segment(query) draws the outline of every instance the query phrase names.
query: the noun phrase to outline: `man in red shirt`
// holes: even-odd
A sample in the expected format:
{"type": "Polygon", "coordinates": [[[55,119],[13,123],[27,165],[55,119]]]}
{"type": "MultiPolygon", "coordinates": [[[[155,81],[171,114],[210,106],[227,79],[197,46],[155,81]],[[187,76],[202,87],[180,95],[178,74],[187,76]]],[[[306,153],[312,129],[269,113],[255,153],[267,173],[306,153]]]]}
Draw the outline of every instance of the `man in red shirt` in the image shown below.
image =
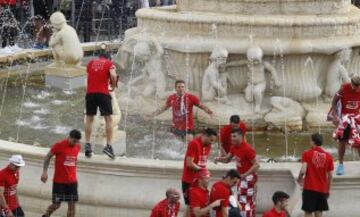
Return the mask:
{"type": "Polygon", "coordinates": [[[189,199],[190,213],[190,217],[209,217],[209,212],[213,209],[220,206],[222,199],[215,200],[214,202],[210,203],[210,200],[208,188],[209,183],[210,175],[209,171],[205,168],[202,168],[198,173],[196,177],[197,178],[190,189],[189,190],[189,199]]]}
{"type": "Polygon", "coordinates": [[[264,217],[286,217],[287,215],[286,206],[287,208],[288,204],[289,195],[284,192],[280,191],[278,191],[273,194],[272,200],[274,204],[274,207],[270,210],[264,213],[263,216],[264,217]]]}
{"type": "Polygon", "coordinates": [[[193,139],[194,131],[193,108],[193,106],[196,106],[203,110],[210,115],[213,113],[209,108],[202,104],[200,102],[199,98],[185,91],[185,82],[182,80],[177,80],[175,83],[175,87],[176,93],[169,96],[164,106],[158,110],[152,113],[150,116],[156,116],[162,113],[171,107],[173,116],[172,120],[173,124],[171,131],[177,136],[184,138],[185,136],[186,141],[190,141],[193,139]]]}
{"type": "MultiPolygon", "coordinates": [[[[356,75],[351,78],[351,83],[346,83],[342,85],[340,89],[333,98],[332,102],[332,106],[329,113],[333,120],[334,125],[338,125],[342,117],[347,114],[352,114],[356,115],[359,114],[360,108],[360,76],[356,75]]],[[[343,134],[343,138],[339,139],[338,148],[338,152],[339,164],[336,171],[336,175],[343,175],[345,171],[344,170],[343,160],[345,154],[346,144],[348,144],[348,140],[349,138],[351,129],[349,127],[345,129],[343,134]]],[[[360,149],[358,149],[359,155],[360,153],[360,149]]]]}
{"type": "Polygon", "coordinates": [[[169,188],[166,192],[166,198],[155,205],[155,206],[152,210],[150,217],[177,217],[179,211],[180,205],[179,201],[180,197],[180,193],[178,190],[173,188],[169,188]]]}
{"type": "Polygon", "coordinates": [[[213,202],[219,199],[221,199],[221,203],[219,207],[215,208],[216,213],[216,217],[228,217],[229,209],[229,199],[231,195],[231,188],[237,184],[238,184],[239,180],[240,180],[240,176],[236,170],[232,169],[233,170],[229,170],[223,179],[223,180],[219,181],[214,184],[213,184],[210,195],[210,202],[213,202]]]}
{"type": "Polygon", "coordinates": [[[61,202],[68,202],[68,206],[67,217],[75,217],[75,204],[78,200],[78,193],[77,174],[76,170],[77,166],[77,158],[81,148],[79,142],[81,138],[81,133],[77,130],[72,130],[67,138],[54,144],[46,156],[44,162],[43,168],[43,172],[41,177],[41,181],[46,184],[48,177],[48,173],[47,173],[51,158],[55,155],[55,163],[53,183],[52,196],[52,204],[48,208],[45,214],[41,217],[50,217],[51,214],[59,208],[60,208],[61,202]]]}
{"type": "Polygon", "coordinates": [[[255,202],[257,186],[257,172],[260,166],[256,159],[256,152],[254,148],[244,140],[243,134],[240,129],[234,129],[231,134],[232,146],[229,153],[224,156],[220,156],[215,158],[215,163],[220,162],[225,163],[229,163],[233,157],[235,157],[237,166],[237,171],[240,173],[241,179],[237,187],[238,198],[240,205],[240,211],[244,217],[256,217],[255,202]]]}
{"type": "Polygon", "coordinates": [[[101,53],[98,58],[90,61],[87,66],[87,82],[86,105],[85,137],[86,142],[85,147],[85,157],[92,157],[92,148],[90,140],[94,118],[97,112],[97,108],[99,108],[101,116],[104,116],[105,121],[106,135],[106,139],[107,143],[103,150],[103,152],[111,158],[114,159],[115,157],[112,146],[111,146],[113,130],[112,122],[112,118],[111,116],[113,112],[112,108],[111,97],[109,91],[109,85],[110,83],[112,92],[116,87],[118,78],[116,74],[115,65],[112,63],[110,55],[107,53],[101,53]]]}
{"type": "Polygon", "coordinates": [[[240,120],[240,119],[239,115],[232,115],[230,118],[230,124],[223,127],[220,131],[220,139],[219,148],[221,152],[222,155],[227,155],[225,154],[229,153],[231,146],[231,131],[234,129],[241,129],[245,140],[246,132],[246,126],[244,122],[240,120]]]}
{"type": "Polygon", "coordinates": [[[17,193],[17,185],[19,181],[19,168],[25,166],[25,163],[21,155],[13,155],[9,160],[9,165],[5,168],[0,171],[0,217],[24,217],[25,215],[19,203],[17,193]]]}
{"type": "MultiPolygon", "coordinates": [[[[185,203],[187,205],[189,205],[188,196],[188,190],[194,181],[198,172],[203,168],[207,167],[208,158],[211,149],[211,145],[216,141],[217,137],[217,133],[212,129],[208,128],[204,130],[202,135],[196,138],[189,143],[187,149],[184,160],[184,168],[182,178],[182,189],[184,197],[185,203]]],[[[187,209],[184,216],[187,216],[188,209],[187,209]]]]}
{"type": "Polygon", "coordinates": [[[334,168],[332,156],[321,148],[323,141],[323,139],[321,135],[317,133],[311,135],[312,148],[304,152],[302,156],[302,166],[299,175],[298,179],[298,183],[303,186],[303,203],[302,208],[305,212],[305,217],[309,217],[313,216],[313,212],[318,217],[322,216],[322,212],[329,210],[327,200],[332,181],[332,172],[334,168]]]}

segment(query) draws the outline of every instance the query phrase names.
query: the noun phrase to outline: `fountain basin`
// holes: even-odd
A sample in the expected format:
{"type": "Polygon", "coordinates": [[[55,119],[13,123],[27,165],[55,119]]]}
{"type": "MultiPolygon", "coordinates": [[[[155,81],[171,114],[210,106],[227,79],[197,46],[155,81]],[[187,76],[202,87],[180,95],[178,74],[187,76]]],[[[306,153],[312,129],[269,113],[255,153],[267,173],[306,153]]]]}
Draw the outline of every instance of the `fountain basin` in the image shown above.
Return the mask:
{"type": "Polygon", "coordinates": [[[321,14],[340,13],[344,13],[348,12],[351,5],[351,1],[335,0],[322,1],[314,0],[305,0],[301,1],[291,0],[222,0],[221,2],[217,0],[199,0],[195,1],[187,0],[181,0],[177,2],[179,10],[184,11],[200,11],[204,12],[215,11],[220,11],[226,13],[233,13],[254,15],[263,14],[321,14]]]}
{"type": "MultiPolygon", "coordinates": [[[[164,197],[164,193],[167,187],[175,187],[180,189],[181,184],[180,179],[182,171],[182,161],[176,161],[151,160],[128,158],[118,158],[112,161],[102,156],[95,156],[91,159],[86,159],[83,154],[79,156],[78,167],[78,174],[80,199],[77,210],[77,216],[91,217],[106,216],[142,217],[149,216],[152,206],[158,201],[164,197]]],[[[48,148],[42,148],[0,140],[0,167],[6,166],[10,154],[22,154],[27,164],[21,171],[20,183],[18,187],[20,202],[26,212],[31,213],[30,217],[42,214],[51,201],[51,178],[47,184],[41,184],[40,179],[42,168],[42,160],[49,150],[48,148]]],[[[271,196],[274,191],[281,190],[288,192],[291,196],[289,209],[294,217],[300,216],[301,194],[300,189],[294,182],[300,167],[299,163],[267,163],[262,165],[259,174],[258,212],[260,213],[272,207],[271,196]]],[[[357,206],[354,202],[360,192],[360,182],[359,162],[346,162],[347,174],[342,177],[335,177],[330,199],[330,212],[326,213],[329,217],[342,215],[350,217],[357,217],[357,206]]],[[[225,165],[215,165],[211,163],[209,167],[213,175],[212,181],[217,180],[230,168],[235,167],[235,164],[225,165]]],[[[64,216],[66,205],[60,210],[54,216],[64,216]]],[[[53,171],[51,166],[48,177],[52,177],[53,171]]]]}

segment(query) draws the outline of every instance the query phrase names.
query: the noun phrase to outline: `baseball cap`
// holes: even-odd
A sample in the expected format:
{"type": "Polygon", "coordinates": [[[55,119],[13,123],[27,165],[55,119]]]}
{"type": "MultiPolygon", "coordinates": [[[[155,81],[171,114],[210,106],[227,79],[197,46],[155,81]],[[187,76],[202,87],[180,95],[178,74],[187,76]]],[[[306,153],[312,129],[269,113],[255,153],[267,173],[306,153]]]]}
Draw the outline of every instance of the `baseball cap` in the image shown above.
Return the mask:
{"type": "Polygon", "coordinates": [[[22,157],[21,155],[12,155],[10,159],[9,160],[10,163],[15,165],[16,166],[20,167],[25,166],[25,162],[22,157]]]}

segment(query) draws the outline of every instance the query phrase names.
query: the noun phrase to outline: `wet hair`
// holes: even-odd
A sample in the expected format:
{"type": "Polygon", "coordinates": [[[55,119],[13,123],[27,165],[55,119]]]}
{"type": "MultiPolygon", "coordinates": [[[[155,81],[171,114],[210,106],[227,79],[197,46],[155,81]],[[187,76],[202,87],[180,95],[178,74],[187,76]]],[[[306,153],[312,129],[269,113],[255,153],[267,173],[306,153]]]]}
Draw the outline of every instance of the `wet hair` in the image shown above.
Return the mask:
{"type": "Polygon", "coordinates": [[[243,133],[241,129],[232,129],[231,134],[235,133],[240,135],[241,137],[243,134],[243,133]]]}
{"type": "Polygon", "coordinates": [[[205,128],[203,131],[203,133],[204,135],[209,137],[212,136],[217,136],[217,133],[214,129],[210,128],[205,128]]]}
{"type": "Polygon", "coordinates": [[[240,175],[236,169],[232,169],[228,171],[224,177],[225,178],[230,177],[232,179],[236,178],[240,179],[241,178],[240,175]]]}
{"type": "Polygon", "coordinates": [[[230,118],[230,123],[235,123],[236,124],[240,123],[240,116],[238,115],[232,115],[230,118]]]}
{"type": "Polygon", "coordinates": [[[70,131],[69,136],[71,138],[79,140],[81,139],[81,132],[78,130],[74,129],[70,131]]]}
{"type": "Polygon", "coordinates": [[[359,75],[355,75],[351,77],[351,83],[355,86],[356,86],[360,87],[360,76],[359,75]]]}
{"type": "Polygon", "coordinates": [[[313,143],[317,146],[322,146],[323,142],[323,138],[321,134],[317,133],[315,133],[311,135],[311,139],[313,143]]]}
{"type": "Polygon", "coordinates": [[[177,84],[181,83],[185,85],[185,81],[183,80],[176,80],[175,82],[175,86],[176,88],[177,84]]]}
{"type": "Polygon", "coordinates": [[[290,197],[288,194],[282,191],[277,191],[273,194],[272,199],[272,200],[275,206],[278,202],[284,201],[282,200],[287,199],[291,198],[290,197]]]}
{"type": "Polygon", "coordinates": [[[108,52],[104,51],[100,51],[99,55],[97,56],[105,58],[109,60],[111,60],[111,56],[108,52]]]}

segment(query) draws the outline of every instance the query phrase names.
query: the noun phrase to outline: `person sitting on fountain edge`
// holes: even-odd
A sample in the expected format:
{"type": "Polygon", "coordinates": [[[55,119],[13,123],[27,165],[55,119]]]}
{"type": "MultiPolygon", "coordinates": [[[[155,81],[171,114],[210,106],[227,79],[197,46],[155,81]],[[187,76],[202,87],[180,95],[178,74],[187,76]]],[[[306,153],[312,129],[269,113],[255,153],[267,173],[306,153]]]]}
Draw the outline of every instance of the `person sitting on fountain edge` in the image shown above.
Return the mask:
{"type": "Polygon", "coordinates": [[[95,116],[97,112],[97,108],[99,107],[100,113],[105,118],[106,136],[106,141],[107,143],[103,150],[103,152],[111,158],[114,159],[115,157],[112,146],[111,146],[113,130],[112,123],[112,118],[111,116],[113,112],[111,98],[109,91],[112,91],[117,87],[118,78],[116,73],[115,66],[111,60],[111,55],[105,52],[102,52],[97,59],[94,59],[89,62],[87,66],[87,82],[86,105],[85,137],[86,142],[85,147],[85,157],[92,157],[92,147],[90,141],[93,121],[95,116]],[[110,82],[111,89],[109,90],[109,84],[110,82]]]}
{"type": "Polygon", "coordinates": [[[180,203],[179,201],[180,197],[180,193],[177,189],[173,188],[170,188],[166,190],[166,198],[161,201],[154,206],[151,212],[151,213],[150,217],[177,217],[180,207],[180,203]]]}
{"type": "Polygon", "coordinates": [[[230,124],[227,125],[223,127],[220,131],[220,135],[219,149],[222,155],[227,155],[225,154],[229,153],[232,144],[231,141],[231,133],[233,129],[239,129],[241,130],[243,135],[243,139],[245,140],[246,132],[246,126],[244,122],[240,120],[240,119],[239,115],[232,115],[230,118],[230,124]]]}
{"type": "MultiPolygon", "coordinates": [[[[349,114],[356,115],[360,114],[360,75],[356,75],[351,77],[351,82],[343,84],[338,92],[334,96],[332,102],[332,106],[330,110],[328,119],[332,119],[335,126],[340,125],[344,116],[349,114]]],[[[343,159],[344,161],[345,148],[349,141],[352,130],[349,125],[344,131],[341,138],[338,139],[338,154],[339,164],[336,170],[336,175],[343,175],[345,171],[344,170],[343,159]]],[[[360,149],[358,149],[359,155],[360,153],[360,149]]]]}
{"type": "Polygon", "coordinates": [[[203,110],[210,115],[214,114],[209,108],[204,105],[200,103],[200,99],[197,97],[185,91],[185,82],[182,80],[177,80],[175,83],[175,87],[176,93],[169,96],[164,106],[158,110],[152,113],[151,116],[156,116],[162,113],[171,107],[172,107],[172,112],[173,120],[172,118],[173,125],[171,131],[177,136],[184,138],[185,136],[186,141],[190,141],[193,139],[194,131],[193,108],[194,105],[198,107],[203,110]]]}

